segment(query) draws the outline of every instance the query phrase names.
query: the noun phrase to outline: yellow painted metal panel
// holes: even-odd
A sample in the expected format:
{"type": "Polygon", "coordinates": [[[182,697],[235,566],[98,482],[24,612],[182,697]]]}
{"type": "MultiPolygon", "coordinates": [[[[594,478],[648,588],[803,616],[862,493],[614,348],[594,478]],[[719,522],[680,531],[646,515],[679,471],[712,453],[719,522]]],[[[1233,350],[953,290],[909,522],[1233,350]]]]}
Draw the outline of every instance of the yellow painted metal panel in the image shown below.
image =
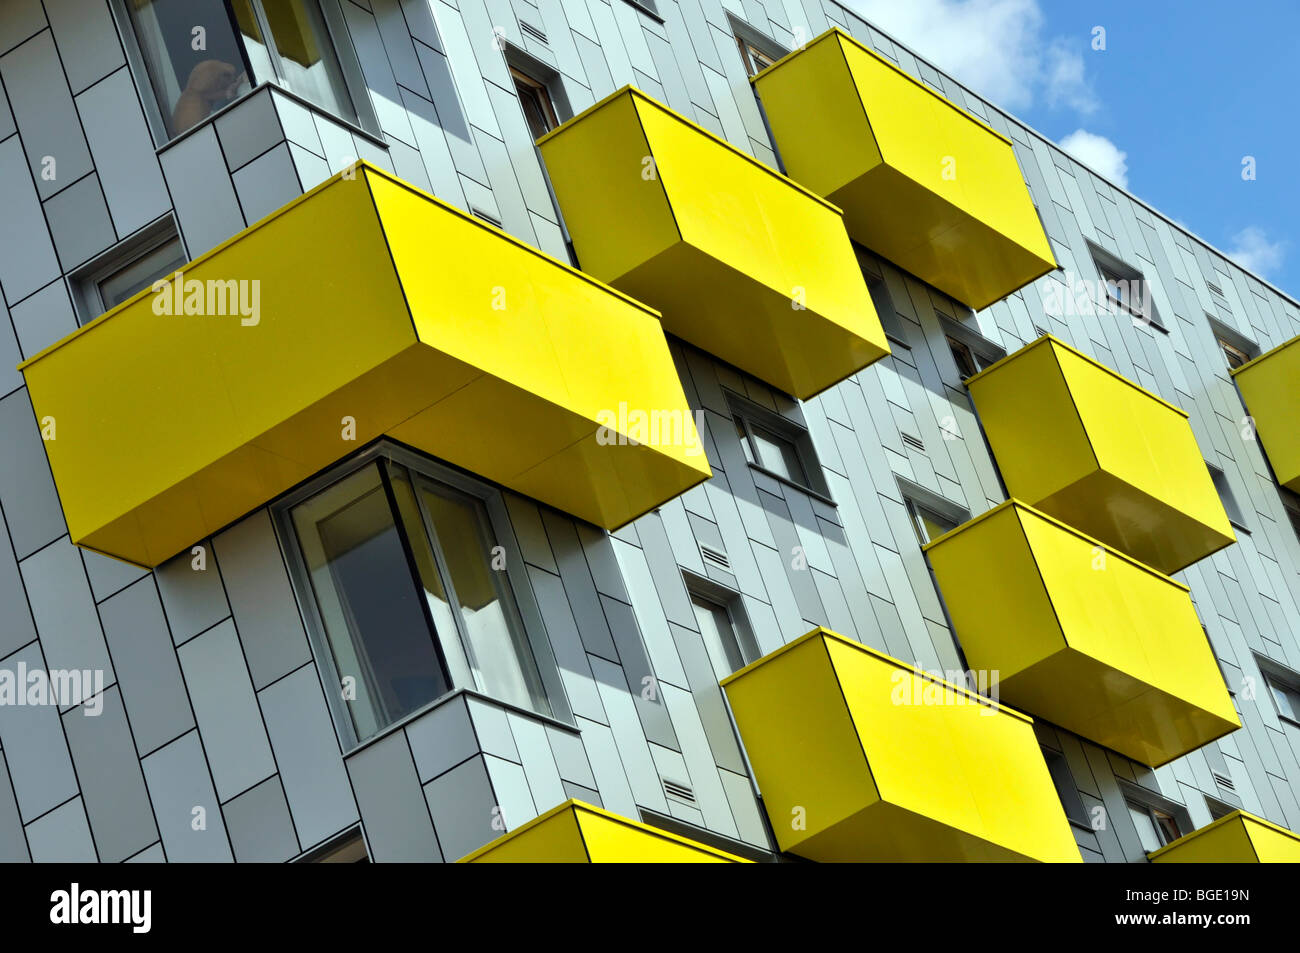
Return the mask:
{"type": "Polygon", "coordinates": [[[1054,269],[1057,264],[1008,139],[835,27],[753,78],[788,174],[842,207],[850,235],[933,286],[979,310],[1054,269]]]}
{"type": "Polygon", "coordinates": [[[818,861],[1007,861],[1012,860],[1079,861],[1079,854],[1037,744],[1030,719],[827,630],[818,628],[722,681],[781,849],[818,861]]]}
{"type": "Polygon", "coordinates": [[[1190,833],[1148,855],[1152,863],[1300,863],[1300,835],[1243,811],[1234,811],[1204,827],[1190,833]]]}
{"type": "Polygon", "coordinates": [[[1232,372],[1242,397],[1278,482],[1295,492],[1300,493],[1300,335],[1232,372]]]}
{"type": "Polygon", "coordinates": [[[711,473],[655,311],[371,167],[362,165],[352,174],[341,174],[183,268],[183,282],[243,281],[258,294],[257,320],[229,314],[158,314],[160,296],[146,291],[22,364],[38,419],[53,418],[56,437],[45,444],[74,543],[141,565],[154,566],[376,438],[387,435],[609,529],[620,525],[706,479],[711,473]],[[635,430],[638,413],[666,426],[635,430]],[[586,462],[578,478],[560,463],[586,462]]]}
{"type": "Polygon", "coordinates": [[[1166,573],[1173,573],[1236,541],[1185,413],[1048,334],[968,379],[967,383],[1010,496],[1023,501],[1166,573]]]}
{"type": "Polygon", "coordinates": [[[1011,500],[929,544],[926,548],[969,665],[989,673],[999,698],[1140,762],[1157,767],[1238,728],[1240,723],[1185,586],[1032,508],[1011,500]]]}
{"type": "Polygon", "coordinates": [[[464,863],[748,863],[744,859],[677,835],[625,818],[578,800],[569,800],[463,858],[464,863]]]}
{"type": "Polygon", "coordinates": [[[661,310],[665,329],[799,398],[808,398],[890,352],[838,209],[629,86],[599,103],[538,141],[579,258],[585,270],[661,310]]]}

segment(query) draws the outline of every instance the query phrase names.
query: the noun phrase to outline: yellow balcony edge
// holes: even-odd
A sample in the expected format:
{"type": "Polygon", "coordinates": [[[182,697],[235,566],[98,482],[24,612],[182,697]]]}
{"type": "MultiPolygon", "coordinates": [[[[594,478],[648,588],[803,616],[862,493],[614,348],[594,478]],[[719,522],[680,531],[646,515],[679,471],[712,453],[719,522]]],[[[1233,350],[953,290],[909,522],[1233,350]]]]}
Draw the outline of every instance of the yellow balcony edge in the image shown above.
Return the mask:
{"type": "Polygon", "coordinates": [[[1185,418],[1189,417],[1188,412],[1150,391],[1116,371],[1049,333],[1042,336],[969,377],[965,381],[968,387],[973,382],[1000,367],[1011,362],[1035,348],[1048,343],[1054,344],[1070,354],[1078,357],[1179,414],[1185,418]]]}
{"type": "Polygon", "coordinates": [[[457,863],[468,863],[498,847],[504,838],[521,834],[571,810],[577,813],[587,813],[694,850],[702,850],[736,863],[751,863],[746,859],[703,843],[630,819],[576,798],[571,798],[501,836],[493,839],[479,848],[459,859],[457,863]]]}
{"type": "Polygon", "coordinates": [[[1185,591],[1190,592],[1189,587],[1157,569],[1016,498],[1011,498],[922,546],[922,551],[926,552],[930,549],[986,520],[1010,507],[1028,512],[1061,529],[1095,546],[1105,550],[1107,554],[1128,563],[1185,591]]]}
{"type": "Polygon", "coordinates": [[[824,627],[818,627],[740,669],[720,681],[719,685],[725,687],[750,672],[801,646],[806,642],[820,638],[827,638],[841,643],[901,670],[906,671],[965,696],[975,702],[1017,718],[1028,724],[1033,724],[1033,718],[1026,714],[1006,706],[993,699],[956,684],[824,627]]]}
{"type": "Polygon", "coordinates": [[[1013,141],[967,110],[953,102],[942,93],[935,90],[894,63],[868,47],[838,26],[833,26],[800,48],[789,53],[750,78],[750,83],[755,83],[759,78],[771,73],[800,53],[830,38],[837,36],[869,55],[907,80],[943,102],[960,114],[1015,149],[1013,141]]]}
{"type": "MultiPolygon", "coordinates": [[[[1183,846],[1202,835],[1220,827],[1228,825],[1236,821],[1251,822],[1300,843],[1300,836],[1294,832],[1243,810],[1235,810],[1213,821],[1209,824],[1197,829],[1154,851],[1148,852],[1148,858],[1152,859],[1183,846]]],[[[1249,826],[1245,825],[1247,836],[1249,836],[1249,826]]]]}
{"type": "Polygon", "coordinates": [[[1276,355],[1287,348],[1296,345],[1300,345],[1300,335],[1294,337],[1236,368],[1230,369],[1230,376],[1235,376],[1260,363],[1276,355]]]}
{"type": "MultiPolygon", "coordinates": [[[[505,231],[413,185],[366,160],[358,160],[354,165],[337,173],[204,253],[182,265],[180,270],[188,269],[204,262],[255,233],[313,196],[346,176],[353,177],[362,173],[373,174],[432,202],[463,220],[506,240],[517,247],[561,268],[570,274],[630,304],[661,321],[661,312],[563,261],[548,254],[505,231]]],[[[151,288],[145,288],[120,304],[70,333],[18,364],[16,369],[21,371],[80,336],[97,328],[102,322],[152,293],[151,288]]]]}
{"type": "Polygon", "coordinates": [[[843,217],[843,211],[836,205],[722,138],[653,98],[632,84],[627,84],[594,104],[535,141],[538,146],[566,130],[570,125],[579,122],[623,96],[627,95],[665,113],[772,176],[784,184],[794,188],[804,195],[843,217]]]}

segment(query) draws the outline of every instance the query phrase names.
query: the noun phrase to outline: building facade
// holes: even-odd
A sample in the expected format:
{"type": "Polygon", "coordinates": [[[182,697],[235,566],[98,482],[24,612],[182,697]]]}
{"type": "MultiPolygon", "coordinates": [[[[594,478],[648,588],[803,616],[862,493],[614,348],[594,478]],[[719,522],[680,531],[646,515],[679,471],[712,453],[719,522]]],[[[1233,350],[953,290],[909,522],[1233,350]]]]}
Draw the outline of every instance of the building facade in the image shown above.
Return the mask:
{"type": "Polygon", "coordinates": [[[192,0],[7,0],[0,12],[0,512],[0,860],[19,861],[1030,859],[1061,861],[1297,859],[1300,827],[1300,453],[1294,426],[1300,305],[830,0],[192,0]]]}

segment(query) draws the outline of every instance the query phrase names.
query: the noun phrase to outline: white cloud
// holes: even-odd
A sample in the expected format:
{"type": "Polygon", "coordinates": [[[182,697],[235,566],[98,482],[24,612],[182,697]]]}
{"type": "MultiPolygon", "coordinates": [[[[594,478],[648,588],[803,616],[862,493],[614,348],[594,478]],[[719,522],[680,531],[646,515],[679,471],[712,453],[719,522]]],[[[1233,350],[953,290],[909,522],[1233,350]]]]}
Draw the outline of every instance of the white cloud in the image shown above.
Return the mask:
{"type": "Polygon", "coordinates": [[[1228,256],[1245,269],[1261,276],[1266,276],[1280,268],[1285,257],[1286,243],[1282,240],[1270,241],[1262,229],[1255,226],[1249,226],[1235,234],[1232,239],[1232,244],[1224,251],[1228,256]]]}
{"type": "Polygon", "coordinates": [[[1028,109],[1041,96],[1051,108],[1064,106],[1089,115],[1099,106],[1085,74],[1082,50],[1088,49],[1088,41],[1081,36],[1073,47],[1062,37],[1050,39],[1043,34],[1045,18],[1037,0],[847,0],[845,4],[997,105],[1013,111],[1028,109]]]}
{"type": "Polygon", "coordinates": [[[1059,146],[1097,173],[1122,188],[1127,188],[1127,153],[1121,150],[1108,138],[1088,132],[1082,129],[1078,129],[1060,141],[1059,146]]]}

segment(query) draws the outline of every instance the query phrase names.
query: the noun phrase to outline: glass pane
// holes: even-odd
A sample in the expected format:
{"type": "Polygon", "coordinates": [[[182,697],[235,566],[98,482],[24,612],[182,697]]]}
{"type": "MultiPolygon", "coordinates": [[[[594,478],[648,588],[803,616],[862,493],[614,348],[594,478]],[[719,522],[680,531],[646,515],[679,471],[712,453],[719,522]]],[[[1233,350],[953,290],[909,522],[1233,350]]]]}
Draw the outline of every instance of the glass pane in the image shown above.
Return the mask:
{"type": "Polygon", "coordinates": [[[918,518],[926,537],[925,541],[929,543],[955,528],[957,524],[927,508],[919,505],[914,507],[918,518]]]}
{"type": "Polygon", "coordinates": [[[172,239],[137,259],[129,265],[101,280],[98,287],[105,312],[128,299],[140,291],[150,287],[156,280],[170,276],[184,264],[184,255],[178,239],[172,239]]]}
{"type": "Polygon", "coordinates": [[[337,671],[344,684],[355,684],[355,698],[346,701],[358,738],[363,740],[449,690],[413,579],[376,464],[370,466],[321,492],[293,510],[292,521],[337,671]]]}
{"type": "Polygon", "coordinates": [[[1155,819],[1162,844],[1166,844],[1178,839],[1182,835],[1175,820],[1170,814],[1153,808],[1152,813],[1155,819]]]}
{"type": "Polygon", "coordinates": [[[481,502],[421,480],[421,497],[429,513],[450,579],[450,586],[459,604],[468,660],[479,689],[495,698],[548,714],[550,710],[530,645],[520,628],[509,592],[505,588],[505,572],[491,567],[493,541],[487,530],[487,518],[481,502]]]}
{"type": "Polygon", "coordinates": [[[962,379],[972,376],[977,373],[979,369],[969,348],[966,344],[950,336],[946,336],[949,346],[962,379]]]}
{"type": "Polygon", "coordinates": [[[744,663],[730,616],[723,606],[693,595],[692,600],[694,612],[710,661],[719,680],[743,667],[744,663]]]}
{"type": "Polygon", "coordinates": [[[279,66],[283,73],[281,78],[287,88],[335,115],[352,118],[353,111],[332,45],[317,3],[313,0],[259,0],[269,26],[274,46],[279,55],[279,66]]]}
{"type": "Polygon", "coordinates": [[[457,629],[455,611],[448,596],[411,483],[409,474],[403,466],[387,463],[388,469],[401,520],[417,567],[425,597],[455,685],[474,686],[474,681],[457,629]]]}
{"type": "Polygon", "coordinates": [[[1300,695],[1289,691],[1281,685],[1269,678],[1268,682],[1280,714],[1294,720],[1300,720],[1300,708],[1297,708],[1297,702],[1300,702],[1300,695]]]}
{"type": "Polygon", "coordinates": [[[744,424],[741,419],[737,417],[734,420],[736,431],[741,443],[747,462],[751,463],[755,463],[752,446],[745,428],[744,424]]]}
{"type": "Polygon", "coordinates": [[[245,53],[252,69],[255,82],[274,81],[276,77],[271,54],[252,3],[248,0],[233,0],[231,5],[234,12],[238,28],[242,36],[245,53]]]}
{"type": "Polygon", "coordinates": [[[1158,832],[1150,812],[1146,807],[1134,805],[1130,803],[1128,807],[1130,815],[1138,833],[1143,850],[1148,852],[1156,850],[1163,846],[1158,832]]]}
{"type": "Polygon", "coordinates": [[[752,433],[757,449],[760,466],[800,485],[807,485],[807,478],[799,458],[797,449],[793,443],[769,431],[757,426],[752,426],[752,433]]]}
{"type": "Polygon", "coordinates": [[[147,64],[151,82],[170,136],[175,136],[198,123],[242,94],[248,87],[238,41],[222,0],[133,0],[128,4],[138,41],[147,64]]]}

